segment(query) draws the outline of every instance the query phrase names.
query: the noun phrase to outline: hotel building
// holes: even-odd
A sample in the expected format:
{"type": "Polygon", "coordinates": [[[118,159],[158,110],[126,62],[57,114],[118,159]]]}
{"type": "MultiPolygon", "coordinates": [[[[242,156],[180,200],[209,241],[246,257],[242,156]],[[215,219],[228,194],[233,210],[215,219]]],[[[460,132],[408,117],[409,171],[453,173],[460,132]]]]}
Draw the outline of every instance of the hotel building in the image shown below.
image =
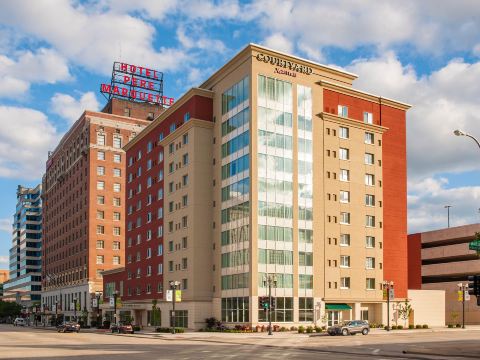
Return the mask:
{"type": "Polygon", "coordinates": [[[172,303],[165,300],[171,281],[178,281],[182,300],[176,304],[176,325],[192,328],[204,327],[205,318],[213,316],[229,324],[258,324],[266,321],[266,314],[259,306],[259,298],[267,295],[266,280],[269,275],[277,281],[272,293],[277,303],[272,315],[272,322],[285,325],[305,323],[332,324],[345,319],[365,319],[375,323],[386,323],[386,302],[383,297],[382,281],[394,282],[396,301],[407,298],[406,149],[406,104],[352,88],[356,75],[256,45],[250,44],[197,88],[191,89],[126,145],[126,262],[124,272],[105,276],[104,296],[109,297],[115,289],[121,294],[121,315],[131,315],[139,325],[170,325],[172,303]],[[152,324],[152,300],[157,300],[162,319],[152,324]]]}
{"type": "Polygon", "coordinates": [[[24,187],[19,185],[17,189],[17,203],[12,229],[12,246],[10,250],[9,257],[9,280],[3,283],[3,300],[8,301],[14,301],[28,308],[40,301],[41,294],[42,250],[42,201],[41,197],[42,187],[43,186],[39,185],[33,188],[24,187]]]}
{"type": "Polygon", "coordinates": [[[43,235],[44,240],[43,253],[43,281],[42,304],[46,312],[62,314],[67,318],[86,312],[92,315],[92,300],[98,292],[103,290],[102,271],[124,266],[125,212],[125,151],[121,148],[138,134],[162,109],[155,105],[135,103],[114,98],[106,106],[102,112],[85,111],[64,136],[54,151],[50,153],[46,165],[46,172],[43,178],[43,194],[44,212],[43,235]]]}

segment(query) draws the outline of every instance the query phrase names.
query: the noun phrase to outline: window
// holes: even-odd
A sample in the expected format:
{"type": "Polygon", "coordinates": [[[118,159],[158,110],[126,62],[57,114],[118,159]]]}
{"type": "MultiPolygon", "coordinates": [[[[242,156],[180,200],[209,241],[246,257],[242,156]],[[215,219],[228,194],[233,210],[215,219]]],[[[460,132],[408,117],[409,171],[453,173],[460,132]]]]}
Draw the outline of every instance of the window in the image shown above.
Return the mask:
{"type": "Polygon", "coordinates": [[[101,211],[97,210],[96,214],[96,218],[99,219],[104,219],[104,211],[101,211]]]}
{"type": "Polygon", "coordinates": [[[113,235],[116,236],[120,236],[120,227],[113,227],[113,235]]]}
{"type": "Polygon", "coordinates": [[[189,160],[189,158],[188,153],[187,153],[183,155],[183,164],[184,166],[188,164],[189,160]]]}
{"type": "Polygon", "coordinates": [[[340,224],[350,224],[350,213],[346,212],[341,212],[340,215],[340,224]]]}
{"type": "Polygon", "coordinates": [[[373,114],[368,112],[364,112],[363,115],[363,119],[364,123],[369,124],[373,124],[373,114]]]}
{"type": "Polygon", "coordinates": [[[157,232],[157,237],[159,237],[159,238],[163,236],[163,227],[161,224],[159,227],[158,225],[157,232]]]}
{"type": "Polygon", "coordinates": [[[183,237],[182,240],[182,248],[185,249],[187,248],[187,237],[183,237]]]}
{"type": "Polygon", "coordinates": [[[113,215],[113,220],[115,221],[119,221],[121,218],[121,216],[119,212],[114,212],[113,215]]]}
{"type": "Polygon", "coordinates": [[[350,246],[350,234],[341,234],[340,237],[340,246],[350,246]]]}
{"type": "Polygon", "coordinates": [[[176,128],[176,124],[174,123],[172,124],[171,124],[169,129],[171,134],[173,132],[174,132],[176,128]]]}
{"type": "Polygon", "coordinates": [[[163,189],[159,189],[158,192],[157,196],[158,200],[162,200],[163,198],[163,189]]]}
{"type": "Polygon", "coordinates": [[[128,161],[128,165],[129,167],[133,165],[133,158],[134,157],[130,156],[128,161]]]}
{"type": "Polygon", "coordinates": [[[148,259],[151,258],[152,255],[151,248],[147,248],[146,254],[146,258],[148,259]]]}
{"type": "Polygon", "coordinates": [[[163,162],[164,156],[163,151],[160,151],[158,157],[158,161],[159,163],[163,162]]]}
{"type": "Polygon", "coordinates": [[[113,191],[116,192],[120,192],[121,190],[121,184],[119,183],[114,183],[113,186],[113,191]]]}
{"type": "Polygon", "coordinates": [[[339,151],[339,158],[342,160],[349,160],[349,149],[345,148],[340,148],[339,151]]]}
{"type": "Polygon", "coordinates": [[[120,250],[120,242],[118,241],[114,241],[112,246],[113,250],[120,250]]]}
{"type": "Polygon", "coordinates": [[[149,212],[147,214],[147,223],[150,223],[152,220],[152,214],[153,213],[149,212]]]}
{"type": "Polygon", "coordinates": [[[375,216],[370,215],[366,215],[366,226],[369,227],[375,227],[375,216]]]}
{"type": "Polygon", "coordinates": [[[169,272],[173,272],[174,270],[173,261],[169,261],[168,264],[168,268],[169,272]]]}
{"type": "Polygon", "coordinates": [[[373,165],[374,163],[374,154],[369,153],[365,153],[365,164],[369,165],[373,165]]]}
{"type": "Polygon", "coordinates": [[[129,117],[130,117],[130,108],[126,107],[124,109],[124,116],[129,117]]]}
{"type": "Polygon", "coordinates": [[[185,229],[188,225],[188,220],[187,216],[183,216],[185,217],[182,217],[182,225],[185,229]]]}
{"type": "Polygon", "coordinates": [[[150,158],[148,161],[147,159],[147,170],[150,170],[152,168],[153,162],[150,158]]]}
{"type": "Polygon", "coordinates": [[[190,118],[190,114],[191,113],[187,112],[185,113],[183,118],[184,122],[187,122],[190,118]]]}
{"type": "Polygon", "coordinates": [[[374,248],[375,246],[375,237],[371,236],[366,236],[366,247],[369,248],[374,248]]]}
{"type": "Polygon", "coordinates": [[[169,154],[172,154],[174,151],[174,144],[173,142],[169,144],[169,154]]]}
{"type": "Polygon", "coordinates": [[[249,322],[249,297],[231,297],[229,298],[221,298],[221,304],[222,322],[249,322]]]}
{"type": "Polygon", "coordinates": [[[342,181],[348,181],[350,180],[349,175],[349,170],[345,169],[340,169],[339,180],[342,181]]]}
{"type": "Polygon", "coordinates": [[[117,136],[114,136],[113,139],[113,147],[116,148],[121,148],[122,146],[122,141],[121,137],[117,136]]]}
{"type": "Polygon", "coordinates": [[[162,181],[163,179],[163,169],[161,169],[160,171],[159,169],[158,180],[158,181],[162,181]]]}
{"type": "Polygon", "coordinates": [[[338,105],[338,116],[344,117],[348,117],[348,107],[343,105],[338,105]]]}
{"type": "Polygon", "coordinates": [[[121,261],[120,263],[120,256],[113,256],[113,265],[120,265],[121,261]]]}
{"type": "Polygon", "coordinates": [[[169,241],[168,244],[168,250],[169,252],[173,252],[174,248],[174,246],[173,241],[169,241]]]}
{"type": "Polygon", "coordinates": [[[163,255],[163,245],[161,244],[159,244],[157,248],[157,256],[159,256],[163,255]]]}
{"type": "Polygon", "coordinates": [[[349,137],[349,128],[343,127],[339,127],[339,137],[343,139],[348,139],[349,137]]]}
{"type": "Polygon", "coordinates": [[[152,177],[149,176],[147,179],[147,188],[150,188],[152,185],[152,177]]]}
{"type": "Polygon", "coordinates": [[[186,176],[185,174],[182,178],[182,184],[183,186],[187,186],[188,184],[188,173],[186,176]]]}
{"type": "Polygon", "coordinates": [[[183,206],[187,206],[188,204],[188,195],[184,195],[182,198],[182,204],[183,206]]]}
{"type": "Polygon", "coordinates": [[[104,241],[102,240],[97,240],[96,243],[96,249],[104,249],[104,241]]]}
{"type": "Polygon", "coordinates": [[[346,255],[341,255],[340,258],[340,267],[345,268],[349,268],[350,266],[350,256],[346,255]]]}
{"type": "Polygon", "coordinates": [[[113,154],[113,159],[114,163],[121,163],[121,154],[113,154]]]}
{"type": "Polygon", "coordinates": [[[188,265],[188,259],[186,258],[182,258],[182,269],[185,269],[183,270],[187,269],[188,265]]]}
{"type": "MultiPolygon", "coordinates": [[[[188,310],[176,310],[175,313],[175,327],[188,328],[188,310]]],[[[172,314],[172,311],[170,311],[170,325],[172,328],[173,324],[173,320],[174,318],[172,314]]]]}
{"type": "Polygon", "coordinates": [[[96,258],[96,264],[103,264],[104,262],[104,256],[102,255],[97,255],[96,258]]]}
{"type": "Polygon", "coordinates": [[[366,257],[366,260],[365,265],[366,269],[374,269],[375,267],[375,258],[373,257],[366,257]]]}
{"type": "Polygon", "coordinates": [[[182,279],[182,290],[187,290],[188,288],[188,279],[182,279]]]}
{"type": "Polygon", "coordinates": [[[147,145],[147,153],[151,152],[153,148],[153,144],[152,141],[149,141],[147,145]]]}
{"type": "MultiPolygon", "coordinates": [[[[375,290],[375,278],[366,278],[366,289],[369,290],[375,290]]],[[[365,317],[363,313],[362,316],[363,319],[365,317]]],[[[367,312],[367,318],[368,316],[368,310],[367,312]]]]}
{"type": "Polygon", "coordinates": [[[365,144],[374,144],[374,134],[369,132],[365,132],[365,144]]]}
{"type": "Polygon", "coordinates": [[[189,139],[188,137],[188,133],[187,133],[183,135],[183,143],[184,145],[188,144],[189,139]]]}
{"type": "Polygon", "coordinates": [[[114,168],[113,171],[113,176],[116,177],[120,177],[121,175],[121,169],[117,168],[114,168]]]}
{"type": "Polygon", "coordinates": [[[368,206],[374,206],[375,204],[375,196],[370,194],[366,194],[365,197],[365,205],[368,206]]]}
{"type": "Polygon", "coordinates": [[[299,297],[299,321],[302,322],[313,322],[314,320],[314,299],[312,298],[303,297],[299,297]]]}
{"type": "Polygon", "coordinates": [[[157,274],[163,274],[163,264],[161,263],[159,264],[158,265],[157,270],[157,274]]]}
{"type": "Polygon", "coordinates": [[[96,229],[96,233],[99,234],[104,234],[104,226],[102,225],[97,225],[96,229]]]}
{"type": "Polygon", "coordinates": [[[375,183],[374,176],[373,174],[372,174],[365,174],[365,185],[372,186],[374,186],[374,181],[375,183]]]}
{"type": "Polygon", "coordinates": [[[120,198],[118,198],[114,197],[113,200],[113,205],[116,206],[120,206],[121,203],[120,198]]]}
{"type": "Polygon", "coordinates": [[[105,202],[104,196],[97,196],[97,204],[103,205],[105,202]]]}
{"type": "Polygon", "coordinates": [[[105,160],[105,152],[101,151],[98,151],[97,154],[97,160],[105,160]]]}
{"type": "Polygon", "coordinates": [[[172,162],[170,163],[169,164],[169,173],[173,173],[174,171],[174,163],[172,162]]]}
{"type": "Polygon", "coordinates": [[[104,190],[105,188],[105,182],[103,181],[97,181],[97,190],[104,190]]]}
{"type": "Polygon", "coordinates": [[[105,134],[101,133],[97,133],[97,145],[104,146],[105,146],[105,134]]]}
{"type": "Polygon", "coordinates": [[[172,182],[171,181],[168,185],[169,193],[172,193],[174,190],[174,183],[172,182]]]}
{"type": "MultiPolygon", "coordinates": [[[[299,252],[299,266],[313,266],[313,253],[309,252],[299,252]]],[[[275,253],[273,253],[272,256],[275,256],[275,253]]]]}
{"type": "Polygon", "coordinates": [[[161,208],[158,208],[157,213],[157,219],[162,219],[163,217],[163,207],[159,207],[161,208]]]}
{"type": "Polygon", "coordinates": [[[341,190],[340,193],[340,200],[338,200],[342,203],[349,203],[350,201],[350,193],[349,191],[345,191],[341,190]]]}
{"type": "Polygon", "coordinates": [[[350,277],[342,277],[340,280],[340,289],[349,289],[350,287],[350,277]]]}

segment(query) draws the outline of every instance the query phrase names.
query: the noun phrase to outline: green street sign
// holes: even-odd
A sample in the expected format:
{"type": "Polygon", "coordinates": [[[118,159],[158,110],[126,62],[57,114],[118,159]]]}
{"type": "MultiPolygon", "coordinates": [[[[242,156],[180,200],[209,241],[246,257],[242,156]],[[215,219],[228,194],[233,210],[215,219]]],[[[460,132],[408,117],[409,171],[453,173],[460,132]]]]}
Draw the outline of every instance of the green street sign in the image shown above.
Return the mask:
{"type": "Polygon", "coordinates": [[[480,240],[478,239],[475,240],[469,243],[469,250],[480,251],[480,240]]]}

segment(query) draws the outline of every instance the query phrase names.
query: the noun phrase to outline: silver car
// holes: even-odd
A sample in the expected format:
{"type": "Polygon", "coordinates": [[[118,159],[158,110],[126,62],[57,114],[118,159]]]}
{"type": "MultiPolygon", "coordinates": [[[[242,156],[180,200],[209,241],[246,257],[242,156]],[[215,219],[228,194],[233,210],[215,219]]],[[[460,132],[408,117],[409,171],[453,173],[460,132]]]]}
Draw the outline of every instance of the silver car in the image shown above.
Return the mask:
{"type": "Polygon", "coordinates": [[[368,322],[363,320],[349,320],[337,325],[329,327],[327,330],[328,334],[332,336],[337,335],[344,335],[342,336],[350,335],[354,335],[358,333],[365,335],[369,334],[370,328],[368,322]]]}

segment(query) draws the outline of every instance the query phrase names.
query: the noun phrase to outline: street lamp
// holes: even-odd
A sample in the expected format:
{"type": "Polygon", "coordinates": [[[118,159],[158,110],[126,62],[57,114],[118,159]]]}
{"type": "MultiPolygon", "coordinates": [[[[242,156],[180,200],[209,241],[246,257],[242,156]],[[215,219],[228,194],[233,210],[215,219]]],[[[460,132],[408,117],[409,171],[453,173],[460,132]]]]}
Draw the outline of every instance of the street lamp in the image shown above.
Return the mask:
{"type": "Polygon", "coordinates": [[[269,299],[268,310],[269,330],[268,335],[273,335],[272,330],[272,318],[271,314],[272,308],[272,296],[271,292],[272,284],[275,288],[277,284],[277,282],[276,275],[269,275],[265,277],[264,278],[264,286],[268,285],[268,297],[269,299]]]}
{"type": "Polygon", "coordinates": [[[383,285],[384,291],[386,288],[387,298],[387,331],[390,331],[390,296],[391,290],[393,294],[393,290],[394,282],[392,281],[383,281],[383,285]]]}
{"type": "Polygon", "coordinates": [[[470,138],[474,140],[480,149],[480,142],[473,136],[461,130],[457,129],[458,130],[454,130],[454,135],[459,136],[465,136],[470,138]]]}
{"type": "Polygon", "coordinates": [[[450,208],[453,206],[449,205],[446,205],[443,207],[447,209],[447,226],[449,229],[450,225],[450,208]]]}
{"type": "Polygon", "coordinates": [[[461,290],[462,302],[462,327],[464,330],[465,326],[465,294],[468,290],[468,283],[466,284],[458,283],[460,284],[457,284],[460,292],[461,290]]]}
{"type": "Polygon", "coordinates": [[[98,292],[95,294],[97,303],[96,304],[96,318],[97,328],[100,328],[99,321],[100,314],[99,310],[100,300],[101,294],[98,292]]]}
{"type": "Polygon", "coordinates": [[[76,322],[77,320],[76,312],[77,306],[77,296],[75,296],[73,300],[74,302],[74,318],[76,322]]]}
{"type": "Polygon", "coordinates": [[[120,291],[116,290],[113,292],[114,302],[114,323],[116,326],[117,322],[117,298],[119,294],[119,292],[120,291]]]}
{"type": "Polygon", "coordinates": [[[57,321],[58,314],[58,300],[55,300],[55,324],[54,324],[56,327],[58,320],[57,321]]]}
{"type": "Polygon", "coordinates": [[[172,296],[173,309],[172,314],[172,334],[175,334],[176,318],[175,312],[176,294],[176,290],[180,283],[179,281],[170,281],[170,286],[173,293],[172,296]]]}

